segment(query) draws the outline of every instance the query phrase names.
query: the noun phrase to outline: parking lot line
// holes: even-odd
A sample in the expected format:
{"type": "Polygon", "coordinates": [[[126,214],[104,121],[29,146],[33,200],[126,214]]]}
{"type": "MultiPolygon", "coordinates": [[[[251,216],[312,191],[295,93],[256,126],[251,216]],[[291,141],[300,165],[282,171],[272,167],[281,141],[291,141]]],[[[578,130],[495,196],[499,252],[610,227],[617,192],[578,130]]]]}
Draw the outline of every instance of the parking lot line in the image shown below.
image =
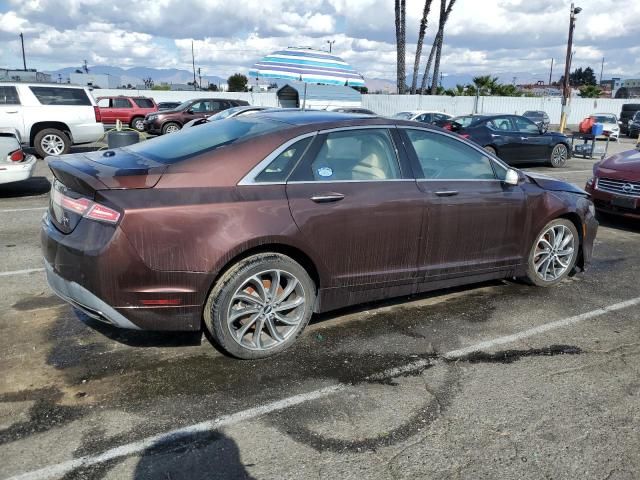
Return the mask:
{"type": "Polygon", "coordinates": [[[35,268],[31,269],[27,269],[12,271],[8,271],[0,272],[0,277],[5,276],[19,275],[32,273],[39,272],[43,272],[45,268],[35,268]]]}
{"type": "Polygon", "coordinates": [[[17,212],[30,211],[45,210],[49,207],[33,207],[29,208],[25,208],[7,209],[0,210],[0,213],[8,213],[17,212]]]}
{"type": "MultiPolygon", "coordinates": [[[[116,447],[96,455],[88,455],[8,478],[7,480],[36,480],[60,477],[78,468],[100,464],[110,460],[139,453],[157,444],[179,440],[194,433],[209,431],[232,425],[324,397],[347,389],[349,385],[341,383],[255,407],[231,414],[145,438],[141,440],[116,447]]],[[[640,297],[631,299],[570,317],[548,323],[510,335],[499,337],[442,354],[443,359],[454,360],[468,354],[496,346],[514,342],[556,329],[565,327],[640,304],[640,297]]],[[[403,366],[392,368],[371,376],[367,379],[386,379],[422,369],[434,360],[421,359],[403,366]]]]}

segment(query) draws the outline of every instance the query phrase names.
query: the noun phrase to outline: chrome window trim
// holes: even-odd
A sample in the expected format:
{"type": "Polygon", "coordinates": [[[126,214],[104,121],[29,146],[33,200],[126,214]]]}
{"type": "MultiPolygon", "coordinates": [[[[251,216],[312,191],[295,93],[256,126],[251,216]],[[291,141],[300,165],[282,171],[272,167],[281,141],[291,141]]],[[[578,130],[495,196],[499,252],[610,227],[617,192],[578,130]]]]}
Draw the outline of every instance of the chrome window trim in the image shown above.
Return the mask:
{"type": "MultiPolygon", "coordinates": [[[[444,131],[440,131],[432,129],[403,125],[398,125],[397,129],[408,129],[419,130],[448,137],[458,141],[474,149],[485,156],[491,161],[496,162],[501,166],[508,170],[513,169],[513,168],[500,159],[481,147],[470,143],[464,142],[456,135],[444,131]]],[[[476,181],[479,179],[458,179],[456,180],[463,181],[467,180],[476,181]]],[[[443,180],[454,181],[455,179],[440,179],[443,180]]],[[[497,178],[494,180],[502,182],[503,181],[497,178]]],[[[423,180],[429,180],[427,179],[417,179],[418,181],[423,180]]],[[[484,182],[488,180],[480,180],[484,182]]]]}
{"type": "Polygon", "coordinates": [[[396,128],[396,125],[390,124],[379,124],[373,125],[367,124],[369,125],[349,126],[337,127],[329,129],[319,130],[318,133],[323,134],[331,133],[343,131],[357,130],[368,129],[389,129],[396,128]]]}
{"type": "Polygon", "coordinates": [[[290,147],[297,142],[305,138],[314,137],[318,134],[318,130],[312,132],[308,132],[295,137],[287,141],[278,147],[248,172],[237,184],[238,186],[249,185],[282,185],[286,184],[286,181],[276,182],[256,182],[255,179],[269,164],[290,147]]]}
{"type": "Polygon", "coordinates": [[[291,181],[285,182],[288,184],[318,184],[320,185],[338,183],[376,183],[399,182],[410,182],[415,183],[417,179],[376,179],[372,180],[342,180],[324,181],[318,180],[296,181],[291,181]]]}

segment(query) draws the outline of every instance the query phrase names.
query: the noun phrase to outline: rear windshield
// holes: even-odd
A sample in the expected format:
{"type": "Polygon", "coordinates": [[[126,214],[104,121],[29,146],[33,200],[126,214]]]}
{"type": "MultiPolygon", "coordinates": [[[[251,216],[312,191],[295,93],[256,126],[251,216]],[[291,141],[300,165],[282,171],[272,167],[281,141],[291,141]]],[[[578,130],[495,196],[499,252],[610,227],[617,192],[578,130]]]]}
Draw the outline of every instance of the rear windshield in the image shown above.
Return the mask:
{"type": "Polygon", "coordinates": [[[138,107],[143,108],[154,108],[154,104],[152,100],[151,99],[143,98],[133,98],[134,102],[136,103],[138,107]]]}
{"type": "Polygon", "coordinates": [[[127,147],[124,149],[164,164],[172,164],[199,154],[229,145],[241,142],[263,134],[286,128],[286,124],[253,117],[240,117],[236,118],[229,118],[222,122],[213,122],[194,128],[185,129],[175,133],[165,135],[127,147]]]}
{"type": "Polygon", "coordinates": [[[616,117],[611,115],[596,115],[592,116],[597,123],[616,123],[616,117]]]}
{"type": "Polygon", "coordinates": [[[53,105],[76,106],[91,106],[92,104],[84,89],[78,88],[66,88],[43,86],[29,87],[42,105],[53,105]]]}

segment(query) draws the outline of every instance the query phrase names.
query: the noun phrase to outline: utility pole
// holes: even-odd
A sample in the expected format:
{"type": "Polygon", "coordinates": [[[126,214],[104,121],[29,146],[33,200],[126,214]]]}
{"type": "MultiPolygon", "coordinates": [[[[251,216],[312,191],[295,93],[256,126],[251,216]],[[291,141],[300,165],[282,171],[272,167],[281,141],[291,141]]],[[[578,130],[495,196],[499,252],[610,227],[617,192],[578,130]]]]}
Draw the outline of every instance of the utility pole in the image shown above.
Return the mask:
{"type": "Polygon", "coordinates": [[[194,43],[192,39],[192,57],[193,77],[193,82],[194,90],[197,90],[196,75],[195,64],[194,47],[194,43]]]}
{"type": "Polygon", "coordinates": [[[198,67],[197,72],[198,72],[199,84],[199,88],[202,89],[202,82],[201,69],[202,68],[198,67]]]}
{"type": "Polygon", "coordinates": [[[552,81],[553,67],[554,63],[554,59],[552,57],[551,61],[550,72],[549,76],[549,80],[548,85],[551,86],[552,81]]]}
{"type": "Polygon", "coordinates": [[[83,62],[83,69],[86,74],[90,73],[89,72],[87,60],[85,59],[83,62]]]}
{"type": "Polygon", "coordinates": [[[603,56],[602,60],[600,76],[600,82],[599,82],[601,85],[602,81],[604,65],[605,58],[603,56]]]}
{"type": "Polygon", "coordinates": [[[572,56],[572,52],[573,32],[574,32],[576,16],[583,10],[579,7],[574,7],[574,3],[571,4],[569,29],[567,48],[563,86],[562,107],[561,111],[560,130],[562,134],[566,126],[567,116],[567,105],[570,94],[569,78],[572,56]]]}
{"type": "Polygon", "coordinates": [[[19,34],[21,41],[22,51],[23,63],[24,71],[27,71],[26,62],[25,50],[24,45],[24,38],[23,33],[21,33],[19,34]]]}
{"type": "Polygon", "coordinates": [[[329,40],[325,41],[329,44],[329,53],[332,53],[332,45],[335,44],[336,41],[334,40],[329,40]]]}

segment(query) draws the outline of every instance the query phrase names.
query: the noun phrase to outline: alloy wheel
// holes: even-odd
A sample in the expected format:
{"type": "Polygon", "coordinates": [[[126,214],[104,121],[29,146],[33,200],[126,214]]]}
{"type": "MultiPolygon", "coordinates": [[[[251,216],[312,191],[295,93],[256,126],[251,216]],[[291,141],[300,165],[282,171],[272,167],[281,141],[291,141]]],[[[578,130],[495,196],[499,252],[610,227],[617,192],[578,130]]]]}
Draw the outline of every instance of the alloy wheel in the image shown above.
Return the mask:
{"type": "Polygon", "coordinates": [[[144,124],[142,119],[137,119],[134,121],[133,128],[139,131],[143,131],[144,129],[144,124]]]}
{"type": "Polygon", "coordinates": [[[568,227],[560,224],[552,226],[543,232],[537,240],[533,258],[534,268],[537,276],[544,281],[549,282],[559,279],[570,268],[575,250],[575,237],[568,227]]]}
{"type": "Polygon", "coordinates": [[[565,165],[568,157],[568,152],[566,146],[561,144],[558,144],[553,148],[551,162],[554,167],[560,167],[565,165]]]}
{"type": "Polygon", "coordinates": [[[165,133],[168,134],[174,133],[179,131],[180,129],[177,125],[173,124],[169,125],[168,125],[165,130],[165,133]]]}
{"type": "Polygon", "coordinates": [[[301,282],[291,273],[280,269],[271,269],[256,274],[245,280],[232,296],[227,314],[227,325],[235,341],[243,347],[252,350],[262,351],[271,349],[283,343],[290,335],[294,333],[300,323],[305,317],[305,310],[306,294],[301,282]]]}
{"type": "Polygon", "coordinates": [[[53,134],[47,134],[42,138],[41,143],[42,150],[49,155],[59,155],[63,153],[65,146],[64,140],[60,136],[53,134]]]}

